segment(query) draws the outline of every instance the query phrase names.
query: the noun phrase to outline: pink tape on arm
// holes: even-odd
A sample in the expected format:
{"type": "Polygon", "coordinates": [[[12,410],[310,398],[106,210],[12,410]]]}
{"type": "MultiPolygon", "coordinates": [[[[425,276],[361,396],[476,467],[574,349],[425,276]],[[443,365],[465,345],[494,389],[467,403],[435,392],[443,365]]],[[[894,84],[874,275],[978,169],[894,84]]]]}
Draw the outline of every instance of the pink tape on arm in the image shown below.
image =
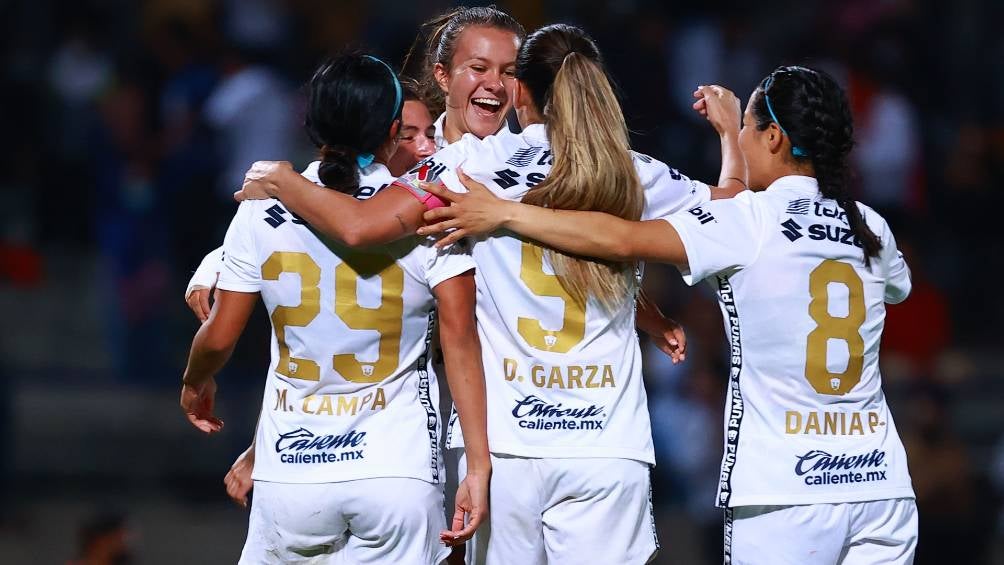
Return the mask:
{"type": "Polygon", "coordinates": [[[444,207],[448,205],[437,196],[420,188],[411,179],[403,178],[395,181],[392,185],[397,186],[404,189],[417,199],[429,210],[440,207],[444,207]]]}

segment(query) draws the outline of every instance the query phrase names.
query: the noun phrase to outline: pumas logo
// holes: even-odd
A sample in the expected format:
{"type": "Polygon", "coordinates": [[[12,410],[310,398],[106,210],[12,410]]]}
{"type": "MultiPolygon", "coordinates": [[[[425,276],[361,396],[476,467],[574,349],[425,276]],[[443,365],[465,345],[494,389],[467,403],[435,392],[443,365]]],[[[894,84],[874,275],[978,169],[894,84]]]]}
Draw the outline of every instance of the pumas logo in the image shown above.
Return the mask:
{"type": "Polygon", "coordinates": [[[822,450],[812,450],[802,455],[796,456],[794,471],[797,476],[804,477],[804,483],[809,486],[861,483],[887,480],[886,470],[877,470],[888,466],[885,462],[886,452],[876,449],[868,453],[855,455],[841,454],[835,455],[822,450]]]}
{"type": "Polygon", "coordinates": [[[350,460],[364,459],[363,449],[353,449],[364,445],[366,433],[351,430],[342,434],[318,436],[306,428],[301,427],[293,431],[281,434],[275,444],[275,451],[279,456],[282,463],[304,464],[309,463],[327,463],[350,460]]]}
{"type": "Polygon", "coordinates": [[[546,430],[564,429],[569,430],[603,430],[604,406],[589,405],[588,407],[568,408],[561,403],[551,404],[534,395],[528,395],[521,400],[517,400],[511,412],[512,416],[519,421],[518,426],[523,429],[546,430]]]}

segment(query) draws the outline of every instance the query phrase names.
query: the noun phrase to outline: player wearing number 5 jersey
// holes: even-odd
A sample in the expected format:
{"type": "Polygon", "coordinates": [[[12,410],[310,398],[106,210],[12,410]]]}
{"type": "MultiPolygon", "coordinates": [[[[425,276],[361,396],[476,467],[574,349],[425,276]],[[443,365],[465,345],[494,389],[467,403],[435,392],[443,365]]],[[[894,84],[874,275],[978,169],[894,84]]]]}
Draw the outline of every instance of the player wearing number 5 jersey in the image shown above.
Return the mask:
{"type": "MultiPolygon", "coordinates": [[[[489,437],[493,460],[491,528],[487,543],[487,563],[646,563],[656,550],[650,505],[648,468],[654,461],[635,321],[636,268],[633,263],[598,263],[547,251],[527,240],[505,233],[475,241],[472,253],[477,264],[477,315],[488,389],[489,437]]],[[[400,194],[417,196],[398,218],[405,225],[416,225],[428,199],[422,183],[439,181],[460,190],[459,168],[490,185],[503,198],[608,211],[632,219],[656,217],[706,203],[711,197],[711,189],[648,157],[630,152],[624,120],[594,43],[578,28],[553,24],[530,35],[519,51],[516,70],[515,104],[523,132],[517,135],[505,131],[481,140],[468,135],[430,158],[391,187],[400,194]]],[[[371,235],[354,227],[346,205],[362,210],[376,204],[379,194],[369,201],[325,208],[327,223],[338,237],[366,241],[371,235]]],[[[738,130],[738,104],[729,115],[733,144],[738,130]]],[[[301,192],[294,199],[307,211],[313,195],[301,192]]],[[[393,226],[367,226],[378,235],[393,232],[393,226]]],[[[272,186],[281,199],[286,189],[272,186]]]]}
{"type": "Polygon", "coordinates": [[[751,96],[738,142],[748,166],[748,183],[756,190],[731,200],[708,203],[654,222],[631,222],[602,214],[546,210],[494,198],[489,191],[469,181],[470,196],[431,189],[455,205],[429,212],[426,219],[442,221],[427,232],[453,226],[456,236],[505,228],[570,252],[613,260],[635,258],[676,263],[690,285],[705,279],[717,290],[731,352],[730,390],[725,413],[725,446],[717,502],[726,508],[726,562],[776,564],[911,563],[917,538],[917,516],[906,456],[881,387],[878,356],[886,304],[904,301],[911,288],[909,272],[886,221],[871,209],[851,199],[846,193],[846,159],[852,145],[852,123],[843,91],[828,75],[801,67],[781,67],[765,79],[751,96]]]}
{"type": "MultiPolygon", "coordinates": [[[[241,563],[316,562],[433,564],[441,561],[449,551],[437,540],[445,528],[436,376],[428,371],[431,318],[438,302],[445,357],[452,393],[480,466],[463,484],[457,502],[471,510],[469,528],[452,534],[468,538],[486,513],[488,468],[484,389],[474,311],[473,261],[467,253],[436,250],[430,241],[412,237],[378,248],[351,250],[320,235],[276,200],[261,200],[242,203],[225,237],[218,299],[209,318],[195,336],[181,400],[193,423],[206,431],[217,431],[220,423],[212,417],[213,375],[225,361],[260,294],[269,312],[273,327],[272,354],[254,448],[255,497],[241,563]]],[[[382,162],[393,153],[403,97],[393,71],[381,61],[366,55],[343,55],[320,67],[311,80],[307,129],[324,154],[303,173],[316,183],[366,199],[359,186],[384,187],[394,180],[382,162]]]]}

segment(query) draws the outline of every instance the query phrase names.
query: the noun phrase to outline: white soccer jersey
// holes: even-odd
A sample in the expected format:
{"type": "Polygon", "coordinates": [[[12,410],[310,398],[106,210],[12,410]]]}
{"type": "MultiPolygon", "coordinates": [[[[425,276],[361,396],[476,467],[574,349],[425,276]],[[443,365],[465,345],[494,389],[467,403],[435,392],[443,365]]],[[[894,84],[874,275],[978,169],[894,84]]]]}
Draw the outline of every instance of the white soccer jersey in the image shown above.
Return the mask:
{"type": "MultiPolygon", "coordinates": [[[[477,319],[481,339],[488,400],[488,436],[492,453],[531,457],[618,457],[654,464],[649,416],[641,374],[641,359],[636,330],[633,298],[611,315],[592,299],[581,305],[564,290],[538,246],[503,232],[476,241],[472,251],[477,267],[477,319]]],[[[454,172],[457,166],[504,199],[519,200],[548,174],[552,161],[544,125],[530,125],[520,135],[505,131],[481,140],[469,134],[427,160],[396,182],[418,188],[416,181],[441,179],[452,190],[465,191],[454,172]]],[[[635,153],[634,161],[646,194],[645,219],[697,206],[710,198],[709,188],[646,156],[635,153]]],[[[451,428],[449,447],[461,446],[461,434],[451,428]]]]}
{"type": "Polygon", "coordinates": [[[815,178],[790,176],[779,179],[761,193],[744,192],[732,200],[715,201],[665,219],[678,230],[689,257],[688,285],[707,278],[717,292],[731,346],[731,379],[725,415],[725,446],[718,496],[720,506],[779,505],[850,502],[913,497],[905,453],[881,388],[878,357],[886,304],[904,301],[911,288],[909,272],[886,221],[870,208],[859,204],[866,221],[883,245],[882,254],[865,267],[862,249],[854,237],[837,202],[820,196],[815,178]]]}
{"type": "MultiPolygon", "coordinates": [[[[435,250],[430,239],[409,238],[388,246],[361,251],[348,249],[318,234],[275,200],[243,201],[227,233],[218,288],[237,292],[260,292],[272,320],[272,353],[256,440],[255,480],[294,483],[320,483],[379,477],[409,477],[437,483],[443,478],[439,444],[438,385],[428,366],[428,342],[434,308],[433,287],[475,267],[469,255],[435,250]]],[[[367,198],[394,179],[382,164],[374,164],[364,170],[356,197],[367,198]]],[[[303,175],[318,183],[316,162],[303,175]]]]}

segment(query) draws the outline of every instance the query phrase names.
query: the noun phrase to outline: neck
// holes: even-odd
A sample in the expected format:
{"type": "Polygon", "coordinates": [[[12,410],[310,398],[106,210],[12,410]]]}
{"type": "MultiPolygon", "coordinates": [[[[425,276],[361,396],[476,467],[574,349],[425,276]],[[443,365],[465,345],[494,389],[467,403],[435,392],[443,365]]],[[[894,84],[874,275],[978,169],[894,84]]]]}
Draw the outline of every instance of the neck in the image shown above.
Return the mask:
{"type": "Polygon", "coordinates": [[[444,120],[443,130],[443,136],[448,144],[452,144],[459,140],[463,135],[463,133],[459,127],[455,125],[454,120],[448,111],[444,120]]]}

